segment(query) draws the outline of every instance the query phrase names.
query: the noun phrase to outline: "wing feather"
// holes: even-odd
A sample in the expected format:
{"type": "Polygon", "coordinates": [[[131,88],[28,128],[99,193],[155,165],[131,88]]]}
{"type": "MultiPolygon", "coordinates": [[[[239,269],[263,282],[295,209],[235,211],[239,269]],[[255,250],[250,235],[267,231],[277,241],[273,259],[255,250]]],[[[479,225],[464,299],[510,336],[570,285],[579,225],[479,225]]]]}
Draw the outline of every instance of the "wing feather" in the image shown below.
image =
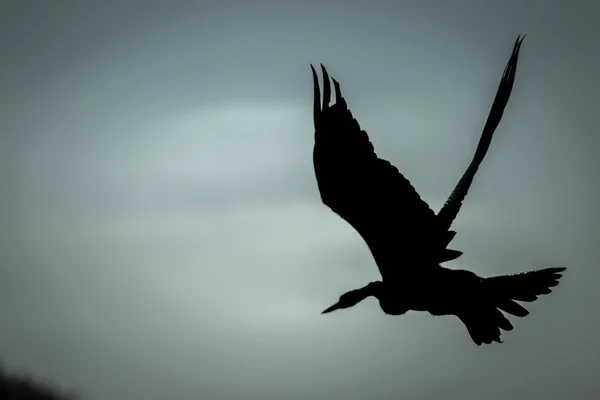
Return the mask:
{"type": "Polygon", "coordinates": [[[313,157],[315,173],[322,201],[357,230],[370,248],[384,278],[390,277],[401,263],[407,265],[424,264],[428,260],[434,260],[440,238],[435,214],[410,183],[389,161],[378,157],[368,136],[351,113],[342,95],[339,83],[333,78],[336,102],[329,106],[331,92],[328,73],[323,66],[323,104],[321,108],[317,73],[311,64],[315,90],[314,119],[315,123],[315,143],[313,157]]]}
{"type": "Polygon", "coordinates": [[[450,229],[452,223],[456,217],[469,190],[475,175],[489,148],[495,131],[500,122],[505,108],[509,100],[513,85],[517,68],[518,57],[521,45],[525,37],[518,36],[515,42],[511,56],[507,63],[493,103],[481,136],[475,153],[469,166],[453,190],[448,199],[437,215],[442,229],[450,229]]]}
{"type": "Polygon", "coordinates": [[[311,64],[314,84],[313,116],[315,129],[315,143],[313,157],[315,173],[322,201],[357,230],[370,248],[384,279],[394,279],[400,270],[404,274],[408,268],[421,268],[457,258],[462,252],[446,249],[456,232],[449,229],[459,211],[477,171],[486,154],[509,99],[514,81],[520,47],[524,37],[519,36],[515,42],[511,56],[507,63],[494,101],[472,161],[439,213],[435,214],[410,183],[389,161],[378,157],[368,136],[351,113],[342,95],[339,83],[333,79],[336,101],[330,106],[331,89],[330,78],[325,68],[321,65],[323,77],[323,100],[322,104],[317,72],[311,64]]]}

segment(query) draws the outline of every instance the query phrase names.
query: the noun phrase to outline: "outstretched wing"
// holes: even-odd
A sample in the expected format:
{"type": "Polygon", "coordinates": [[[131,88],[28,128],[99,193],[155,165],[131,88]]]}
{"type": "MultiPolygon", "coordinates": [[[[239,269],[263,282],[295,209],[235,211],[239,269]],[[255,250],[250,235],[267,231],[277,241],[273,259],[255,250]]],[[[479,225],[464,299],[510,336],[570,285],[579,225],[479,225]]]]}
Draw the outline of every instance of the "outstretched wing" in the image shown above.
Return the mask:
{"type": "Polygon", "coordinates": [[[470,164],[446,202],[437,215],[441,229],[448,230],[456,217],[468,192],[477,171],[486,154],[492,140],[493,135],[503,115],[504,110],[510,97],[515,77],[519,52],[522,42],[526,38],[519,35],[515,42],[511,56],[507,63],[495,98],[482,133],[479,143],[473,158],[470,164]]]}
{"type": "Polygon", "coordinates": [[[366,132],[362,130],[350,111],[341,93],[339,83],[334,79],[336,102],[330,106],[331,90],[328,73],[322,65],[323,79],[323,104],[321,108],[320,90],[316,71],[311,65],[314,82],[314,109],[315,143],[313,157],[315,173],[322,201],[355,228],[367,243],[378,265],[384,279],[393,279],[394,272],[402,269],[401,264],[409,268],[435,263],[436,250],[440,248],[439,243],[436,215],[420,197],[407,179],[389,162],[377,156],[366,132]]]}

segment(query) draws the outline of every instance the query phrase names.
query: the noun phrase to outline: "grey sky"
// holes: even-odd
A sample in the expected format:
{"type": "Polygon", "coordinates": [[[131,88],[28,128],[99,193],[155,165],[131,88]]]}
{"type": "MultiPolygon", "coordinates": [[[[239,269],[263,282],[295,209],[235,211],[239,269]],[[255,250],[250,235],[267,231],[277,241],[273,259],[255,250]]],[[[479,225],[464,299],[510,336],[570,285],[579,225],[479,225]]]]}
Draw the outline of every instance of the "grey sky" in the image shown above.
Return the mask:
{"type": "Polygon", "coordinates": [[[600,312],[598,245],[600,236],[597,126],[600,59],[598,9],[588,1],[501,1],[289,2],[182,2],[128,2],[20,1],[0,4],[0,317],[0,356],[8,368],[31,370],[66,387],[78,387],[92,400],[150,399],[393,399],[584,399],[600,393],[600,312]],[[397,318],[384,315],[373,298],[348,311],[319,315],[343,293],[380,277],[367,248],[351,227],[320,203],[312,168],[311,64],[324,63],[341,84],[349,105],[381,156],[395,164],[437,211],[469,163],[513,43],[518,33],[528,33],[522,48],[515,87],[503,121],[455,225],[458,234],[452,246],[466,253],[452,265],[490,276],[561,264],[570,267],[556,291],[529,306],[531,316],[513,320],[515,331],[503,334],[504,344],[476,347],[459,319],[414,313],[397,318]]]}

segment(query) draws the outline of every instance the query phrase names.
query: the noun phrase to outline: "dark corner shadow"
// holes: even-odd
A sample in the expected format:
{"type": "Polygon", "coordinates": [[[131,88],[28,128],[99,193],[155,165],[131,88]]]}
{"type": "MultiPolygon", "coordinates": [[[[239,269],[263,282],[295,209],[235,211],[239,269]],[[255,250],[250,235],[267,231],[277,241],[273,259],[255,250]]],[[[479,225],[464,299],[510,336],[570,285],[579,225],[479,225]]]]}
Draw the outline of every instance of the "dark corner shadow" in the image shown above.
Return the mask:
{"type": "Polygon", "coordinates": [[[348,108],[338,82],[334,79],[335,104],[329,105],[332,93],[329,75],[322,63],[323,95],[321,105],[321,89],[316,71],[311,64],[314,83],[313,116],[315,130],[313,160],[318,187],[323,203],[354,227],[367,244],[381,273],[382,281],[371,282],[363,288],[344,293],[336,304],[327,309],[323,313],[351,307],[370,296],[376,297],[383,312],[392,315],[401,315],[411,310],[428,312],[436,316],[455,315],[464,323],[472,339],[478,345],[501,341],[501,330],[510,331],[514,327],[501,311],[519,317],[528,316],[528,311],[515,301],[532,302],[540,295],[550,293],[552,288],[557,285],[565,268],[560,267],[535,270],[522,273],[484,278],[466,270],[444,268],[440,264],[458,258],[463,252],[447,248],[456,233],[451,226],[460,209],[478,169],[486,154],[510,97],[516,73],[519,53],[524,37],[519,35],[515,42],[472,161],[437,215],[422,199],[407,179],[388,161],[378,157],[368,137],[348,108]]]}
{"type": "Polygon", "coordinates": [[[82,400],[83,398],[79,393],[73,392],[66,392],[54,385],[35,377],[20,373],[19,374],[9,372],[0,364],[0,400],[82,400]]]}

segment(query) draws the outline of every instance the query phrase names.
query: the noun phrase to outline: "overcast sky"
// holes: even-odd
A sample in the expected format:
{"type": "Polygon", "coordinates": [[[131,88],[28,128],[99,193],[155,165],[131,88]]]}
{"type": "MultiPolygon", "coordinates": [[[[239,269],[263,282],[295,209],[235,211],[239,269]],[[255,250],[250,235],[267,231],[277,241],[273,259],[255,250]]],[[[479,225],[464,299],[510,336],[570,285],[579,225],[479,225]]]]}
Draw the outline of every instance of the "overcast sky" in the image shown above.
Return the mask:
{"type": "Polygon", "coordinates": [[[144,1],[103,2],[19,0],[0,3],[0,357],[7,368],[32,372],[68,388],[79,388],[90,400],[227,399],[434,399],[445,398],[501,400],[591,398],[600,393],[599,237],[600,171],[598,122],[600,81],[599,10],[591,1],[509,0],[505,1],[275,2],[144,1]],[[467,268],[487,277],[562,264],[569,268],[556,291],[528,306],[530,317],[511,319],[516,329],[503,335],[505,343],[476,347],[459,319],[414,312],[398,318],[385,315],[372,297],[351,309],[320,316],[342,293],[381,278],[368,250],[356,232],[320,202],[312,167],[312,80],[309,64],[323,63],[340,82],[351,109],[382,156],[396,165],[437,212],[469,163],[517,34],[528,33],[522,48],[514,90],[497,134],[454,227],[458,232],[452,246],[465,254],[447,266],[467,268]]]}

